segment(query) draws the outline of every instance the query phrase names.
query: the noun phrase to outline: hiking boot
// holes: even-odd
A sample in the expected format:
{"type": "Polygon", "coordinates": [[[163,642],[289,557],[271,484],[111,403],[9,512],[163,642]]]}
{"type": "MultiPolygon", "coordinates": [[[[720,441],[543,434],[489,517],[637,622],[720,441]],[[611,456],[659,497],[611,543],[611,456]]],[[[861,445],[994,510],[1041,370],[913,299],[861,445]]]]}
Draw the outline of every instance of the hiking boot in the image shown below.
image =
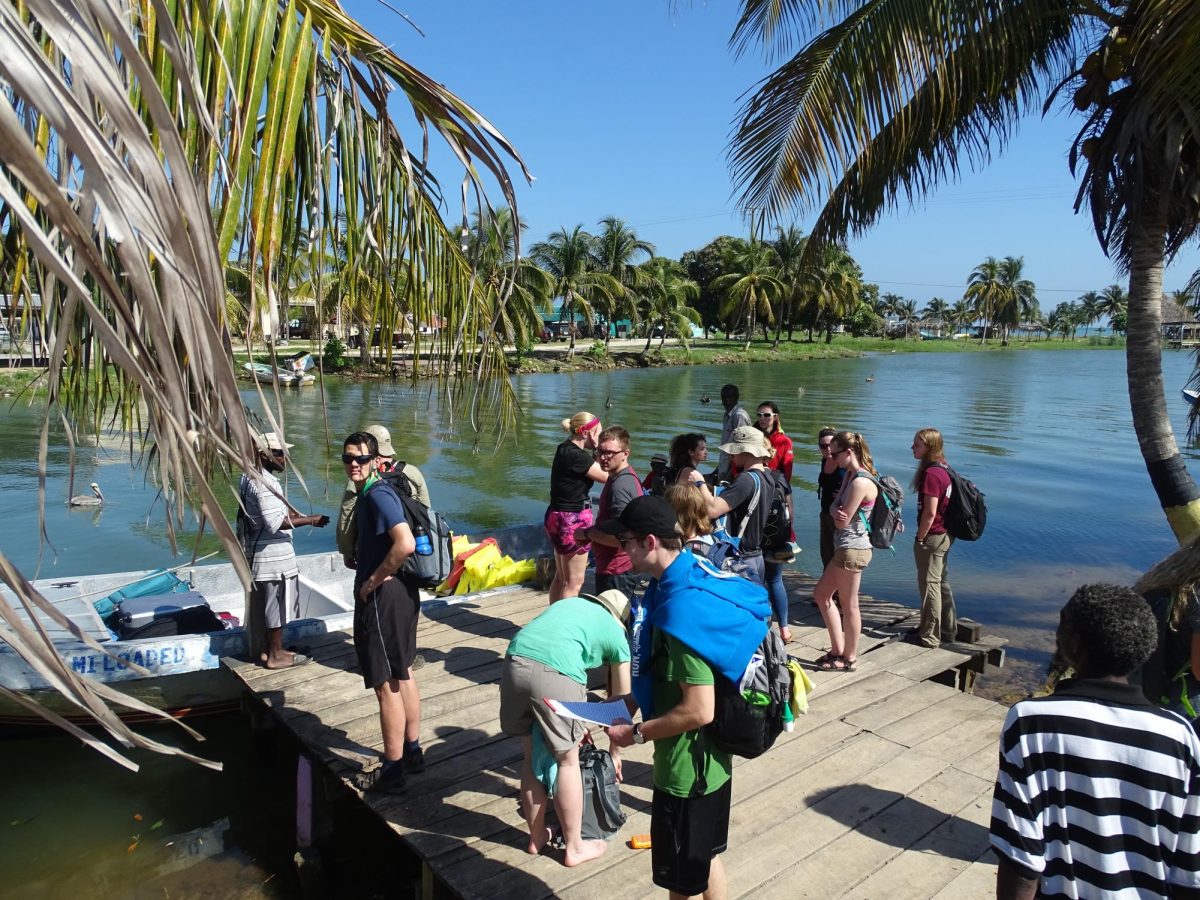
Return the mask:
{"type": "Polygon", "coordinates": [[[406,750],[402,760],[406,774],[419,774],[425,772],[425,766],[423,754],[423,750],[419,747],[413,750],[406,750]]]}
{"type": "Polygon", "coordinates": [[[371,792],[395,795],[403,794],[407,787],[406,783],[405,766],[398,760],[394,763],[381,765],[367,772],[361,772],[354,775],[352,780],[355,787],[364,792],[371,792]]]}

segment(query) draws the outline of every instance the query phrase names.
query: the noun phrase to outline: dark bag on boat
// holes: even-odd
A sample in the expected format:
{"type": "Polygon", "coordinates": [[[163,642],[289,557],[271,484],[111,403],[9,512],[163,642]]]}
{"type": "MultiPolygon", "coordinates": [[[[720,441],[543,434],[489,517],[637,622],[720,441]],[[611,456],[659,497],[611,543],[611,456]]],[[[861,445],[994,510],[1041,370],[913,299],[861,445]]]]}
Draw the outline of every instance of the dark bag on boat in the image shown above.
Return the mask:
{"type": "Polygon", "coordinates": [[[987,511],[985,496],[974,483],[966,479],[949,466],[939,464],[949,475],[951,482],[951,491],[943,515],[943,522],[948,534],[956,540],[975,541],[981,536],[986,525],[987,511]]]}
{"type": "Polygon", "coordinates": [[[617,781],[615,765],[609,752],[598,748],[589,740],[579,747],[579,760],[583,785],[583,812],[581,836],[585,839],[602,839],[607,840],[617,833],[626,821],[626,815],[621,808],[619,785],[617,781]]]}
{"type": "Polygon", "coordinates": [[[411,496],[397,489],[396,493],[404,509],[406,518],[415,537],[422,529],[428,537],[433,552],[425,555],[415,551],[407,558],[397,574],[408,583],[420,587],[431,587],[441,583],[449,576],[453,564],[452,545],[453,535],[444,517],[433,509],[424,505],[411,496]]]}
{"type": "Polygon", "coordinates": [[[788,658],[784,644],[778,632],[769,628],[766,635],[737,684],[718,672],[715,679],[715,699],[714,720],[704,728],[705,735],[721,750],[746,758],[755,758],[768,751],[785,727],[785,709],[791,701],[792,675],[787,666],[788,658]]]}

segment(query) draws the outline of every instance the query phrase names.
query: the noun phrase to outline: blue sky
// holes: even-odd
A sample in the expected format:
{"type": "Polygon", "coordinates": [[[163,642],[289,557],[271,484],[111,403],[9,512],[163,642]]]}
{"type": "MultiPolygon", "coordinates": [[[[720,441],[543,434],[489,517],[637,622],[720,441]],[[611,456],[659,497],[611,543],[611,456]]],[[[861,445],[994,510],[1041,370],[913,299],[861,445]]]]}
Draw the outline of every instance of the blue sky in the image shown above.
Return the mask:
{"type": "MultiPolygon", "coordinates": [[[[349,0],[347,10],[393,47],[400,56],[448,86],[492,121],[518,149],[537,181],[520,187],[518,197],[529,243],[562,226],[595,228],[601,216],[619,215],[665,256],[676,257],[722,234],[745,234],[746,224],[736,205],[726,159],[729,133],[743,94],[769,70],[758,56],[735,60],[726,45],[736,19],[736,3],[671,3],[663,0],[402,0],[397,7],[425,33],[423,37],[395,13],[373,0],[349,0]]],[[[957,300],[973,267],[988,256],[1024,256],[1026,275],[1036,283],[1043,309],[1121,279],[1099,249],[1087,216],[1072,213],[1075,188],[1065,157],[1077,124],[1058,112],[1048,117],[1027,119],[1014,143],[986,169],[940,188],[916,209],[903,206],[849,246],[870,282],[923,303],[934,296],[957,300]]],[[[1200,264],[1200,253],[1193,242],[1167,271],[1165,289],[1181,288],[1200,264]]],[[[459,168],[446,153],[433,153],[434,171],[442,178],[457,219],[459,168]]],[[[812,216],[795,222],[806,231],[812,216]]]]}

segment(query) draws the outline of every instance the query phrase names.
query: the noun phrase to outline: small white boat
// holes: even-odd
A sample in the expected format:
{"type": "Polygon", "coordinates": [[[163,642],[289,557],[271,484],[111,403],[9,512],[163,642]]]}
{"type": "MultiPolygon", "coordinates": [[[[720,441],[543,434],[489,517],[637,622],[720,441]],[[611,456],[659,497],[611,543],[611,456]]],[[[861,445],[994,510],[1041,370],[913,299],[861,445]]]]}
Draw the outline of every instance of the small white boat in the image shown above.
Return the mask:
{"type": "Polygon", "coordinates": [[[1195,405],[1200,403],[1200,390],[1189,388],[1182,388],[1181,393],[1184,401],[1190,405],[1195,405]]]}
{"type": "Polygon", "coordinates": [[[315,367],[315,361],[311,354],[304,354],[285,361],[278,367],[273,367],[267,364],[249,362],[243,365],[243,369],[249,377],[261,383],[277,383],[282,386],[301,386],[314,384],[316,375],[310,374],[310,370],[315,367]]]}
{"type": "MultiPolygon", "coordinates": [[[[240,683],[219,665],[222,657],[246,658],[245,591],[231,563],[176,568],[173,575],[157,570],[38,580],[33,586],[69,620],[114,655],[110,656],[77,639],[72,633],[39,614],[38,619],[54,641],[59,657],[81,676],[103,682],[177,718],[236,710],[240,704],[240,683]],[[222,618],[227,626],[213,631],[140,637],[131,632],[124,638],[110,629],[114,619],[102,617],[95,603],[152,578],[160,583],[178,580],[180,593],[158,593],[126,603],[137,618],[130,625],[164,621],[183,608],[203,609],[209,623],[222,618]],[[130,661],[150,671],[149,677],[131,670],[124,661],[130,661]]],[[[300,618],[285,625],[283,645],[301,647],[331,632],[353,631],[353,572],[345,568],[340,552],[298,555],[300,618]]],[[[56,692],[7,644],[0,641],[0,686],[32,695],[40,704],[77,724],[90,724],[93,720],[56,692]]],[[[503,529],[493,535],[506,551],[518,559],[549,552],[541,524],[503,529]]],[[[0,697],[0,730],[47,725],[45,720],[14,701],[0,697]]],[[[438,598],[422,592],[422,608],[467,602],[516,588],[497,588],[475,594],[438,598]]],[[[29,624],[28,613],[8,588],[0,585],[0,595],[29,624]]],[[[122,719],[132,722],[149,720],[149,715],[118,708],[122,719]]]]}

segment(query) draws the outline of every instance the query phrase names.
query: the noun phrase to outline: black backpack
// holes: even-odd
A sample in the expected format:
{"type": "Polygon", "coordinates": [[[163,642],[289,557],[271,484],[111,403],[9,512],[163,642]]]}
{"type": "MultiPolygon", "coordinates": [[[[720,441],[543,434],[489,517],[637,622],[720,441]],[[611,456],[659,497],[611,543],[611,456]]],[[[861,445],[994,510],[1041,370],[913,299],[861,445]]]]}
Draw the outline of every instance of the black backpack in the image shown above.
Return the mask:
{"type": "Polygon", "coordinates": [[[770,484],[772,491],[768,514],[763,530],[761,548],[764,553],[776,553],[790,548],[792,524],[788,501],[790,487],[782,474],[773,470],[765,470],[766,481],[770,484]]]}
{"type": "Polygon", "coordinates": [[[668,466],[653,472],[649,482],[649,486],[646,492],[651,495],[656,496],[665,496],[666,491],[674,482],[678,474],[678,470],[668,466]]]}
{"type": "Polygon", "coordinates": [[[903,532],[902,507],[904,492],[898,481],[893,476],[873,476],[864,470],[858,474],[871,478],[879,486],[879,492],[869,518],[860,509],[859,514],[866,525],[872,547],[879,549],[891,549],[894,554],[893,544],[897,533],[903,532]]]}
{"type": "Polygon", "coordinates": [[[431,555],[422,555],[414,551],[405,561],[397,574],[409,584],[419,587],[432,587],[442,582],[449,576],[453,562],[452,544],[453,535],[445,519],[441,514],[400,490],[394,490],[405,510],[405,516],[415,537],[422,529],[428,536],[432,549],[431,555]]]}
{"type": "Polygon", "coordinates": [[[610,753],[597,747],[589,740],[579,747],[579,762],[583,783],[583,811],[581,835],[586,840],[600,839],[607,840],[617,833],[625,823],[627,816],[622,810],[619,784],[616,775],[616,769],[610,753]]]}
{"type": "Polygon", "coordinates": [[[784,644],[778,632],[768,627],[767,634],[748,665],[739,683],[735,683],[720,673],[716,673],[714,719],[705,728],[705,734],[719,749],[744,758],[755,758],[768,751],[785,727],[784,709],[790,702],[792,690],[792,675],[787,666],[788,658],[784,644]]]}
{"type": "Polygon", "coordinates": [[[398,495],[415,498],[415,489],[410,477],[403,472],[406,466],[406,461],[398,461],[387,473],[379,473],[382,479],[392,485],[398,495]]]}
{"type": "Polygon", "coordinates": [[[956,540],[975,541],[981,536],[986,526],[987,512],[985,496],[974,483],[966,479],[949,466],[938,463],[948,473],[951,483],[950,495],[943,514],[943,520],[947,533],[956,540]]]}

